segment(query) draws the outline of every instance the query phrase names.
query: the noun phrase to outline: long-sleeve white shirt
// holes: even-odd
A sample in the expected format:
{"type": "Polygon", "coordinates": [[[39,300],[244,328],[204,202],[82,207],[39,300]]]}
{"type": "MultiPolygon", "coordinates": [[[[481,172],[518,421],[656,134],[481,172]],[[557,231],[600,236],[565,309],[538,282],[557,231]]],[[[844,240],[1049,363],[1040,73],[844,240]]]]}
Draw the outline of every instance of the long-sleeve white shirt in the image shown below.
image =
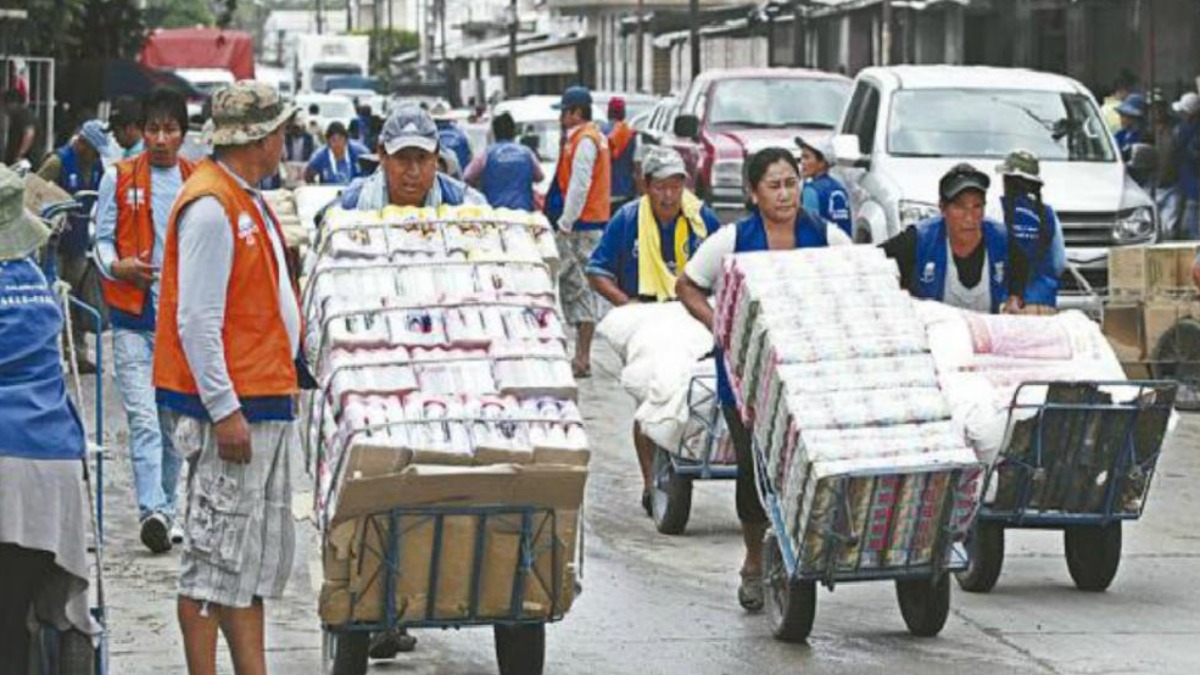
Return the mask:
{"type": "MultiPolygon", "coordinates": [[[[558,223],[561,230],[565,232],[571,231],[583,212],[592,182],[595,164],[599,151],[593,139],[585,138],[580,141],[573,158],[567,192],[564,196],[563,211],[558,223]]],[[[576,134],[582,133],[585,125],[581,124],[568,131],[569,144],[576,134]]]]}

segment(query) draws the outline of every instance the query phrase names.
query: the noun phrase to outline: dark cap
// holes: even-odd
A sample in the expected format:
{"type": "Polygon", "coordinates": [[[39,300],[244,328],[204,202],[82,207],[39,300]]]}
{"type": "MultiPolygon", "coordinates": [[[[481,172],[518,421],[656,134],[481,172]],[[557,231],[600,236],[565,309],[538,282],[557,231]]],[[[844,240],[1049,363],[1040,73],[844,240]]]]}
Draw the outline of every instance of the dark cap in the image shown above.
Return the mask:
{"type": "Polygon", "coordinates": [[[963,191],[971,189],[986,193],[990,185],[990,178],[984,173],[968,163],[960,163],[951,168],[939,181],[939,198],[944,202],[952,201],[963,191]]]}
{"type": "Polygon", "coordinates": [[[585,87],[576,85],[568,88],[563,92],[560,102],[552,105],[552,108],[559,109],[568,109],[576,107],[587,107],[592,105],[593,101],[590,91],[585,87]]]}

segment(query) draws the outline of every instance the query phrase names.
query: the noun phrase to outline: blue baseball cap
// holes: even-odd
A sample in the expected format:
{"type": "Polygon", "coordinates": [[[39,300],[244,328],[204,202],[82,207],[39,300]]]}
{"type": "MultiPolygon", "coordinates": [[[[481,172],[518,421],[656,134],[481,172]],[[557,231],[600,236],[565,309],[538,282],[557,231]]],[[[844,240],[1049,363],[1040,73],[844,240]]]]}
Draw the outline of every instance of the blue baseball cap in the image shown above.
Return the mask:
{"type": "Polygon", "coordinates": [[[555,109],[568,109],[574,107],[590,107],[593,103],[592,97],[590,92],[586,87],[577,85],[567,88],[563,93],[560,102],[551,106],[555,109]]]}
{"type": "Polygon", "coordinates": [[[1129,94],[1124,100],[1116,109],[1116,113],[1129,117],[1142,117],[1144,114],[1146,103],[1145,97],[1141,94],[1129,94]]]}

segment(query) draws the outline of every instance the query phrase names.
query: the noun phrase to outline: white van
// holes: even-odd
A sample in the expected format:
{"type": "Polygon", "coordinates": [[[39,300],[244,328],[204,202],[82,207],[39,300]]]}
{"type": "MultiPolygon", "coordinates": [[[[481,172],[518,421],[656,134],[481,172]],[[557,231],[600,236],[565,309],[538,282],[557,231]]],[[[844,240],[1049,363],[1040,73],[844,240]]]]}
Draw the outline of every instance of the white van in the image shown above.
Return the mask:
{"type": "MultiPolygon", "coordinates": [[[[953,165],[966,161],[994,177],[987,203],[988,216],[1003,221],[999,198],[1003,187],[995,169],[1012,150],[1026,149],[1040,157],[1045,201],[1055,209],[1062,224],[1068,258],[1093,285],[1105,286],[1108,247],[1153,242],[1158,233],[1156,208],[1150,197],[1130,178],[1091,93],[1075,80],[1063,76],[1021,69],[939,66],[871,67],[860,72],[833,143],[838,175],[851,191],[856,242],[882,242],[907,227],[938,213],[938,180],[953,165]]],[[[1152,148],[1137,148],[1133,162],[1140,167],[1154,161],[1152,148]]]]}

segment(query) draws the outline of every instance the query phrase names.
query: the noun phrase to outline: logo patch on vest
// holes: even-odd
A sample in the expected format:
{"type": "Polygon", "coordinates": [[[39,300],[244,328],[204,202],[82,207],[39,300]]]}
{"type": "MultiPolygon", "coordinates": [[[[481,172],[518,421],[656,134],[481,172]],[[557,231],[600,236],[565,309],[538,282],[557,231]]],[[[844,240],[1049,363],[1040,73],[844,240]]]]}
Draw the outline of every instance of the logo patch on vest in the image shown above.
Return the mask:
{"type": "Polygon", "coordinates": [[[935,279],[936,269],[935,263],[931,262],[927,262],[924,268],[921,278],[921,283],[933,283],[935,279]]]}
{"type": "Polygon", "coordinates": [[[246,213],[239,214],[237,225],[237,236],[242,239],[245,246],[254,246],[256,243],[256,227],[250,215],[246,213]]]}
{"type": "Polygon", "coordinates": [[[994,265],[994,281],[997,283],[1003,283],[1005,276],[1005,263],[1002,261],[997,261],[994,265]]]}
{"type": "Polygon", "coordinates": [[[128,190],[126,200],[128,206],[135,207],[140,203],[144,202],[145,195],[143,188],[136,187],[132,187],[128,190]]]}

